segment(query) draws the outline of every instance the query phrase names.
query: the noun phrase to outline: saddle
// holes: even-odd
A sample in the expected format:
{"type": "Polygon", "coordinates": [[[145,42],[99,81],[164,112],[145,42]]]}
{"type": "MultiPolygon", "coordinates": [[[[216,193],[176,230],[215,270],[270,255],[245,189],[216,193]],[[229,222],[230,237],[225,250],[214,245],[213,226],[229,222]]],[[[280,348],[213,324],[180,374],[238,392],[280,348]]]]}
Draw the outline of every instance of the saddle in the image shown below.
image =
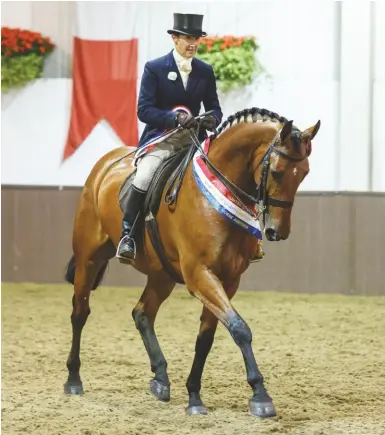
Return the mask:
{"type": "MultiPolygon", "coordinates": [[[[167,184],[164,200],[169,206],[176,205],[178,195],[186,170],[194,155],[195,151],[194,144],[189,147],[185,148],[170,157],[160,164],[150,184],[145,197],[142,213],[142,218],[138,224],[137,233],[143,235],[144,225],[147,230],[155,250],[164,268],[176,283],[184,284],[183,280],[175,271],[170,264],[164,252],[156,219],[162,198],[163,192],[167,184]]],[[[124,212],[127,204],[127,194],[132,183],[133,178],[135,171],[125,179],[120,188],[118,198],[121,210],[124,212]]]]}

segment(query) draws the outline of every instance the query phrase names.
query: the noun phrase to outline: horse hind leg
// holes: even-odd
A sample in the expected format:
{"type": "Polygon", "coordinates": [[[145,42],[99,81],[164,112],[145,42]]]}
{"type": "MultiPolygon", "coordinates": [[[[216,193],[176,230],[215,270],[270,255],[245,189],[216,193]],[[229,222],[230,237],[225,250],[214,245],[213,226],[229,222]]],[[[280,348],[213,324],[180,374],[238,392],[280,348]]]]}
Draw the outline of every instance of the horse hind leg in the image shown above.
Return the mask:
{"type": "Polygon", "coordinates": [[[66,278],[70,283],[74,284],[74,294],[72,298],[72,304],[73,308],[71,316],[72,332],[72,343],[67,362],[68,378],[64,386],[64,392],[67,394],[83,394],[83,386],[79,372],[81,364],[80,357],[80,350],[81,336],[83,328],[91,311],[89,305],[90,291],[96,289],[100,283],[107,267],[109,258],[113,257],[113,245],[106,242],[92,259],[87,259],[83,257],[77,260],[74,255],[70,261],[67,269],[66,278]]]}
{"type": "Polygon", "coordinates": [[[166,402],[170,401],[170,384],[167,369],[167,362],[160,347],[154,328],[155,319],[161,304],[168,298],[175,286],[175,282],[162,272],[150,275],[149,274],[147,284],[137,304],[132,311],[132,316],[135,322],[136,327],[140,333],[151,363],[151,369],[155,376],[150,382],[150,391],[159,400],[166,402]]]}

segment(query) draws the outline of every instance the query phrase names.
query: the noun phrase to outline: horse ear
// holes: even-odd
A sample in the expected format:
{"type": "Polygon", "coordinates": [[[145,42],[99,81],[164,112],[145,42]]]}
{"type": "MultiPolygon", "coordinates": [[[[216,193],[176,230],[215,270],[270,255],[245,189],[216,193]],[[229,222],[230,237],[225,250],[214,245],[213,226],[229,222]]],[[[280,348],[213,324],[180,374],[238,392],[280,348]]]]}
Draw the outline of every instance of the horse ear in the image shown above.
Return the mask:
{"type": "Polygon", "coordinates": [[[321,125],[321,121],[319,119],[318,121],[314,126],[309,128],[304,131],[304,135],[307,136],[308,136],[308,140],[310,141],[315,137],[319,130],[321,125]]]}
{"type": "Polygon", "coordinates": [[[280,134],[281,142],[283,143],[290,134],[291,134],[293,125],[293,120],[291,120],[286,123],[282,129],[280,134]]]}

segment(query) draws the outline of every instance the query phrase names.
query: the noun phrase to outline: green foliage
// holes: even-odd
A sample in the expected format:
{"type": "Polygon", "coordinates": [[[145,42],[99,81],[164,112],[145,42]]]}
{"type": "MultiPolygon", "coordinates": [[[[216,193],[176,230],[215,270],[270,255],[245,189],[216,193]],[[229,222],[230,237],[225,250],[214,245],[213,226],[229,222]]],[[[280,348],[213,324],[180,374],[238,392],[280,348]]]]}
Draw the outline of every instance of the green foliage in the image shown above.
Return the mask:
{"type": "Polygon", "coordinates": [[[12,88],[19,88],[25,85],[29,82],[37,78],[41,77],[44,64],[44,57],[35,53],[31,53],[23,56],[2,57],[1,62],[1,77],[2,91],[6,92],[12,88]]]}
{"type": "Polygon", "coordinates": [[[2,75],[2,91],[5,92],[13,88],[19,88],[42,75],[45,57],[51,53],[55,48],[55,44],[51,41],[49,37],[44,37],[41,33],[19,28],[11,28],[6,26],[2,26],[1,31],[1,53],[2,75]]]}
{"type": "Polygon", "coordinates": [[[256,76],[262,72],[263,68],[256,58],[256,52],[259,47],[252,37],[246,38],[224,37],[222,38],[204,38],[201,43],[198,49],[198,58],[210,64],[213,68],[217,80],[218,88],[224,92],[250,84],[256,76]]]}

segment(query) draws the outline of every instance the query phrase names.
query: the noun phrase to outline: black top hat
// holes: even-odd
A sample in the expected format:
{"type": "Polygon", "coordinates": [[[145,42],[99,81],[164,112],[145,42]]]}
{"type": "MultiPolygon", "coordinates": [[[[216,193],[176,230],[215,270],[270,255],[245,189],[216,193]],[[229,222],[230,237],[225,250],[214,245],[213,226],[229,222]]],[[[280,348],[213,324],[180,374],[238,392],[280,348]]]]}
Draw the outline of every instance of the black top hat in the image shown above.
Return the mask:
{"type": "Polygon", "coordinates": [[[174,13],[174,24],[173,29],[167,31],[167,33],[172,34],[178,33],[187,35],[196,36],[207,36],[207,33],[202,31],[202,27],[203,15],[174,13]]]}

